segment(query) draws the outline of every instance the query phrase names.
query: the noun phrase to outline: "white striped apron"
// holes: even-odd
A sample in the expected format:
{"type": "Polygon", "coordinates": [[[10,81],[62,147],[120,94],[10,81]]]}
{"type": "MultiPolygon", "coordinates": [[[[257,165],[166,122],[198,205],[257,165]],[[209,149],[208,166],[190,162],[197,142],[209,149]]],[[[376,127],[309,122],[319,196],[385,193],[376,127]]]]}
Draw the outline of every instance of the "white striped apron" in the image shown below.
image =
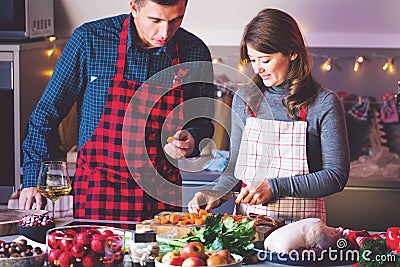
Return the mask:
{"type": "MultiPolygon", "coordinates": [[[[235,177],[243,181],[244,185],[250,186],[250,190],[254,190],[264,179],[270,178],[289,177],[309,173],[306,149],[307,111],[304,107],[300,113],[301,120],[292,122],[258,119],[254,114],[246,120],[246,125],[243,134],[238,157],[235,169],[235,177]]],[[[236,206],[236,214],[248,215],[252,213],[270,216],[274,218],[284,218],[287,224],[305,218],[319,218],[326,223],[326,215],[324,199],[320,198],[316,199],[304,198],[285,197],[259,205],[240,204],[236,206]]]]}

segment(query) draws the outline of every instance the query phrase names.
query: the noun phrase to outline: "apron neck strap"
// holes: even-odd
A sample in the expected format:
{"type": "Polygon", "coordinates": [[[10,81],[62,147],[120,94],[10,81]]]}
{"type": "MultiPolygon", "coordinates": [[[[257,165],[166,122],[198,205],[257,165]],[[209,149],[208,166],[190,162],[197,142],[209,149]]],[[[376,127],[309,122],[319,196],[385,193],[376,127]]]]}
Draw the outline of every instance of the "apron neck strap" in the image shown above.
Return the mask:
{"type": "MultiPolygon", "coordinates": [[[[300,110],[300,115],[299,113],[300,121],[306,121],[307,115],[308,105],[303,105],[300,110]]],[[[256,117],[256,112],[258,112],[262,99],[262,97],[260,97],[260,99],[258,101],[255,110],[257,111],[252,111],[250,115],[252,117],[256,117]]]]}
{"type": "Polygon", "coordinates": [[[124,21],[122,27],[122,29],[119,36],[118,55],[117,60],[117,68],[116,72],[115,77],[119,79],[123,79],[125,64],[126,52],[128,33],[128,29],[130,14],[129,14],[124,21]]]}
{"type": "Polygon", "coordinates": [[[250,116],[255,118],[257,115],[258,110],[259,112],[259,108],[263,98],[264,94],[261,94],[263,95],[259,98],[254,110],[252,110],[250,116]]]}
{"type": "Polygon", "coordinates": [[[307,105],[303,105],[300,110],[300,121],[306,121],[307,115],[308,106],[307,105]]]}

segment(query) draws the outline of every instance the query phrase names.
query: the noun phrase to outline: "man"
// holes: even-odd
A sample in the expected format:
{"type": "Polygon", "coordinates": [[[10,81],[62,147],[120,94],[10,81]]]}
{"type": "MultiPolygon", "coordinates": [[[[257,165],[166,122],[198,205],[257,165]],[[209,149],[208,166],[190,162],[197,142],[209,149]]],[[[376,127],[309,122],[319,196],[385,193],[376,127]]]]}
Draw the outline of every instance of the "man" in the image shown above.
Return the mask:
{"type": "Polygon", "coordinates": [[[213,126],[209,117],[213,115],[213,101],[205,101],[201,108],[205,111],[200,118],[192,118],[194,111],[182,104],[193,98],[213,98],[212,65],[194,64],[182,67],[186,62],[211,61],[209,50],[200,39],[180,27],[185,13],[187,0],[130,0],[130,15],[121,15],[84,24],[76,29],[67,44],[43,95],[29,120],[29,131],[23,146],[24,158],[23,171],[24,175],[23,188],[19,201],[19,209],[30,209],[35,201],[40,208],[46,204],[35,188],[40,161],[49,159],[48,139],[76,100],[79,108],[79,151],[73,188],[74,198],[74,218],[139,221],[150,218],[162,210],[178,210],[181,206],[181,178],[174,160],[184,157],[198,155],[200,141],[213,135],[213,126]],[[168,144],[162,137],[164,131],[178,139],[168,144]],[[168,187],[169,183],[178,187],[168,187]]]}

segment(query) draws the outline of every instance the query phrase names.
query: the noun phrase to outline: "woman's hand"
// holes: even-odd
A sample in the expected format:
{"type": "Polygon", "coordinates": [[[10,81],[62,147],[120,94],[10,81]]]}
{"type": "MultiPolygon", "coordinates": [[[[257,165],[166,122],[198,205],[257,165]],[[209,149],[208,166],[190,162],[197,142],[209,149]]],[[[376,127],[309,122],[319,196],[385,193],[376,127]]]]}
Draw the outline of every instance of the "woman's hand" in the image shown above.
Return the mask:
{"type": "Polygon", "coordinates": [[[195,213],[197,214],[201,208],[201,207],[205,205],[205,208],[204,208],[207,212],[211,212],[212,209],[220,204],[220,199],[223,194],[218,191],[208,190],[201,190],[195,194],[193,198],[188,204],[188,211],[191,213],[195,213]]]}
{"type": "Polygon", "coordinates": [[[193,153],[194,149],[194,139],[192,135],[186,130],[180,130],[182,131],[177,131],[174,136],[175,140],[174,139],[171,143],[167,143],[164,147],[164,150],[171,158],[176,159],[180,159],[184,157],[188,156],[193,153]]]}
{"type": "Polygon", "coordinates": [[[32,209],[33,204],[36,203],[36,209],[44,209],[47,203],[47,200],[37,191],[35,187],[28,187],[30,188],[25,188],[21,190],[18,205],[19,205],[19,209],[32,209]]]}
{"type": "Polygon", "coordinates": [[[250,191],[250,185],[245,186],[247,187],[242,188],[240,193],[236,199],[235,203],[237,204],[241,203],[253,205],[257,205],[265,203],[269,201],[272,197],[272,192],[269,181],[270,180],[266,179],[261,183],[254,190],[250,191]]]}

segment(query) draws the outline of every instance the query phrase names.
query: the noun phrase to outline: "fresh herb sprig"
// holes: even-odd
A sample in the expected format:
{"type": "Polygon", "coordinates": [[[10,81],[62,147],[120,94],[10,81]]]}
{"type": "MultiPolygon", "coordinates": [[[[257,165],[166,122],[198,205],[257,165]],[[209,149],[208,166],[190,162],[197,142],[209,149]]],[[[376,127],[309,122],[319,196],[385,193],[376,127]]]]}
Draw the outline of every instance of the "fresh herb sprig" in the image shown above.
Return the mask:
{"type": "Polygon", "coordinates": [[[179,250],[186,244],[193,241],[198,241],[204,244],[206,250],[219,250],[226,249],[231,253],[240,255],[244,258],[244,262],[251,261],[251,257],[255,254],[252,250],[254,246],[253,242],[256,233],[256,229],[252,220],[242,220],[241,222],[237,222],[230,216],[223,220],[223,214],[215,214],[206,218],[205,223],[205,227],[195,227],[187,236],[180,239],[169,239],[158,236],[157,239],[161,246],[168,246],[172,250],[179,250]]]}
{"type": "Polygon", "coordinates": [[[363,246],[360,250],[360,257],[359,264],[363,267],[396,267],[400,266],[400,257],[395,256],[395,261],[388,261],[388,259],[393,259],[393,256],[387,248],[385,239],[370,239],[372,240],[367,240],[363,242],[363,246]],[[366,255],[369,257],[362,257],[362,255],[366,255]]]}

